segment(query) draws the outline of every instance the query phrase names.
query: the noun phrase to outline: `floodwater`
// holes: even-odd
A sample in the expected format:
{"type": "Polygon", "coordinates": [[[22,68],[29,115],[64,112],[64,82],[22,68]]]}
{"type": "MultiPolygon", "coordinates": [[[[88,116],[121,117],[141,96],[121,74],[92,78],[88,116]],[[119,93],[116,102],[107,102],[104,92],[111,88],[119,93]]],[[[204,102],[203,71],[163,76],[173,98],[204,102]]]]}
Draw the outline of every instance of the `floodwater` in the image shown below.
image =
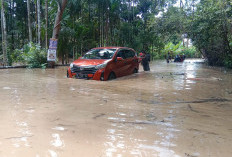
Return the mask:
{"type": "Polygon", "coordinates": [[[232,72],[203,65],[200,60],[187,60],[183,63],[166,63],[162,60],[151,63],[151,72],[143,72],[141,68],[139,73],[109,81],[98,81],[70,79],[66,78],[66,67],[59,67],[55,69],[16,69],[0,70],[0,157],[231,157],[232,151],[232,72]]]}

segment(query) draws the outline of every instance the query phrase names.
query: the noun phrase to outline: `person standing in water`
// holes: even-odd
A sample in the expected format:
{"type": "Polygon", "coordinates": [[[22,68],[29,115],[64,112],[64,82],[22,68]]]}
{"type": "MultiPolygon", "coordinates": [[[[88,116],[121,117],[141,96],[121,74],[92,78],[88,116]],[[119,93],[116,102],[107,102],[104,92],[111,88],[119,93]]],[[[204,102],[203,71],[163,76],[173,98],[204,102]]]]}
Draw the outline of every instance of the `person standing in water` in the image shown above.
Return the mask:
{"type": "Polygon", "coordinates": [[[166,60],[168,64],[171,60],[171,55],[169,51],[166,57],[166,60]]]}
{"type": "Polygon", "coordinates": [[[144,71],[150,71],[150,65],[149,67],[150,58],[150,54],[145,52],[146,51],[141,52],[144,54],[142,58],[142,62],[141,63],[143,66],[144,71]]]}

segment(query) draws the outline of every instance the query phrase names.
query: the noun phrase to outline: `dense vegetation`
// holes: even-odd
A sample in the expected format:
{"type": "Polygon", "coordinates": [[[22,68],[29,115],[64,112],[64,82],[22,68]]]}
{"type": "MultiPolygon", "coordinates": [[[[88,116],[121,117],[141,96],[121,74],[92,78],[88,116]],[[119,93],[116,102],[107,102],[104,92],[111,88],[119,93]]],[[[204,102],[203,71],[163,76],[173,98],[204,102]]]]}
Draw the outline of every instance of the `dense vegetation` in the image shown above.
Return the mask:
{"type": "Polygon", "coordinates": [[[81,55],[87,50],[94,47],[103,46],[125,46],[134,48],[138,52],[142,50],[150,52],[153,59],[162,58],[170,51],[174,55],[181,53],[185,53],[187,57],[200,57],[201,54],[208,58],[210,64],[232,67],[232,2],[229,0],[31,0],[1,0],[1,34],[2,44],[0,48],[0,57],[8,56],[5,65],[18,61],[25,62],[33,67],[44,66],[44,60],[46,57],[47,39],[54,37],[54,25],[57,13],[62,4],[66,1],[67,3],[62,16],[61,27],[58,38],[58,54],[59,58],[63,63],[68,62],[68,58],[72,57],[76,58],[81,55]],[[29,62],[28,58],[35,58],[29,62]],[[190,39],[192,39],[193,47],[191,44],[190,39]],[[4,28],[4,20],[6,26],[4,28]]]}

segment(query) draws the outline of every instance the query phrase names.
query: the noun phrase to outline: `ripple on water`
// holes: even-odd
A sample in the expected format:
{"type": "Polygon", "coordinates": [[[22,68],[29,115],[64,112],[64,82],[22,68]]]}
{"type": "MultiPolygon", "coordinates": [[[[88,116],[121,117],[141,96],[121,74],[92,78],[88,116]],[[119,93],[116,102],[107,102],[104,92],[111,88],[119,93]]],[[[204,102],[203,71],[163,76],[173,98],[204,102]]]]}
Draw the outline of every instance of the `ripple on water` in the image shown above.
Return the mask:
{"type": "Polygon", "coordinates": [[[108,117],[108,120],[114,120],[116,122],[123,122],[127,119],[123,118],[113,117],[108,117]]]}
{"type": "Polygon", "coordinates": [[[28,113],[32,113],[36,110],[32,109],[28,109],[24,111],[28,113]]]}
{"type": "Polygon", "coordinates": [[[55,133],[56,134],[52,134],[52,137],[55,139],[51,141],[51,145],[56,146],[54,147],[59,147],[64,146],[64,145],[60,138],[60,135],[55,133]]]}
{"type": "Polygon", "coordinates": [[[15,123],[19,126],[22,126],[27,127],[29,125],[25,122],[17,122],[15,123]]]}
{"type": "Polygon", "coordinates": [[[159,157],[180,157],[180,156],[176,154],[173,150],[170,149],[170,147],[161,147],[154,145],[150,145],[140,144],[139,147],[139,149],[152,150],[156,151],[159,157]]]}
{"type": "Polygon", "coordinates": [[[126,114],[121,112],[117,112],[116,114],[122,116],[126,116],[126,114]]]}
{"type": "Polygon", "coordinates": [[[73,91],[76,89],[74,87],[70,87],[70,90],[73,91]]]}
{"type": "Polygon", "coordinates": [[[52,150],[48,150],[50,154],[51,157],[57,157],[58,156],[56,152],[52,150]]]}
{"type": "Polygon", "coordinates": [[[4,90],[10,90],[12,88],[8,87],[3,87],[4,90]]]}
{"type": "Polygon", "coordinates": [[[52,128],[53,130],[62,131],[66,130],[66,128],[59,126],[54,127],[56,128],[52,128]]]}

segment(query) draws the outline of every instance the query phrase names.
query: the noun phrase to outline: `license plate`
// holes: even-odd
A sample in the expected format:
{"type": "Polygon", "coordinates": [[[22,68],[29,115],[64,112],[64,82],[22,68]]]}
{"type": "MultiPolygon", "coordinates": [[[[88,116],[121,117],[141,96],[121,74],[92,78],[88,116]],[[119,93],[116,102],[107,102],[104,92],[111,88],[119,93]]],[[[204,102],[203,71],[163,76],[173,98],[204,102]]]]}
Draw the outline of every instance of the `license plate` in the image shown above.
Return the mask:
{"type": "Polygon", "coordinates": [[[77,78],[87,78],[87,74],[77,74],[77,78]]]}

